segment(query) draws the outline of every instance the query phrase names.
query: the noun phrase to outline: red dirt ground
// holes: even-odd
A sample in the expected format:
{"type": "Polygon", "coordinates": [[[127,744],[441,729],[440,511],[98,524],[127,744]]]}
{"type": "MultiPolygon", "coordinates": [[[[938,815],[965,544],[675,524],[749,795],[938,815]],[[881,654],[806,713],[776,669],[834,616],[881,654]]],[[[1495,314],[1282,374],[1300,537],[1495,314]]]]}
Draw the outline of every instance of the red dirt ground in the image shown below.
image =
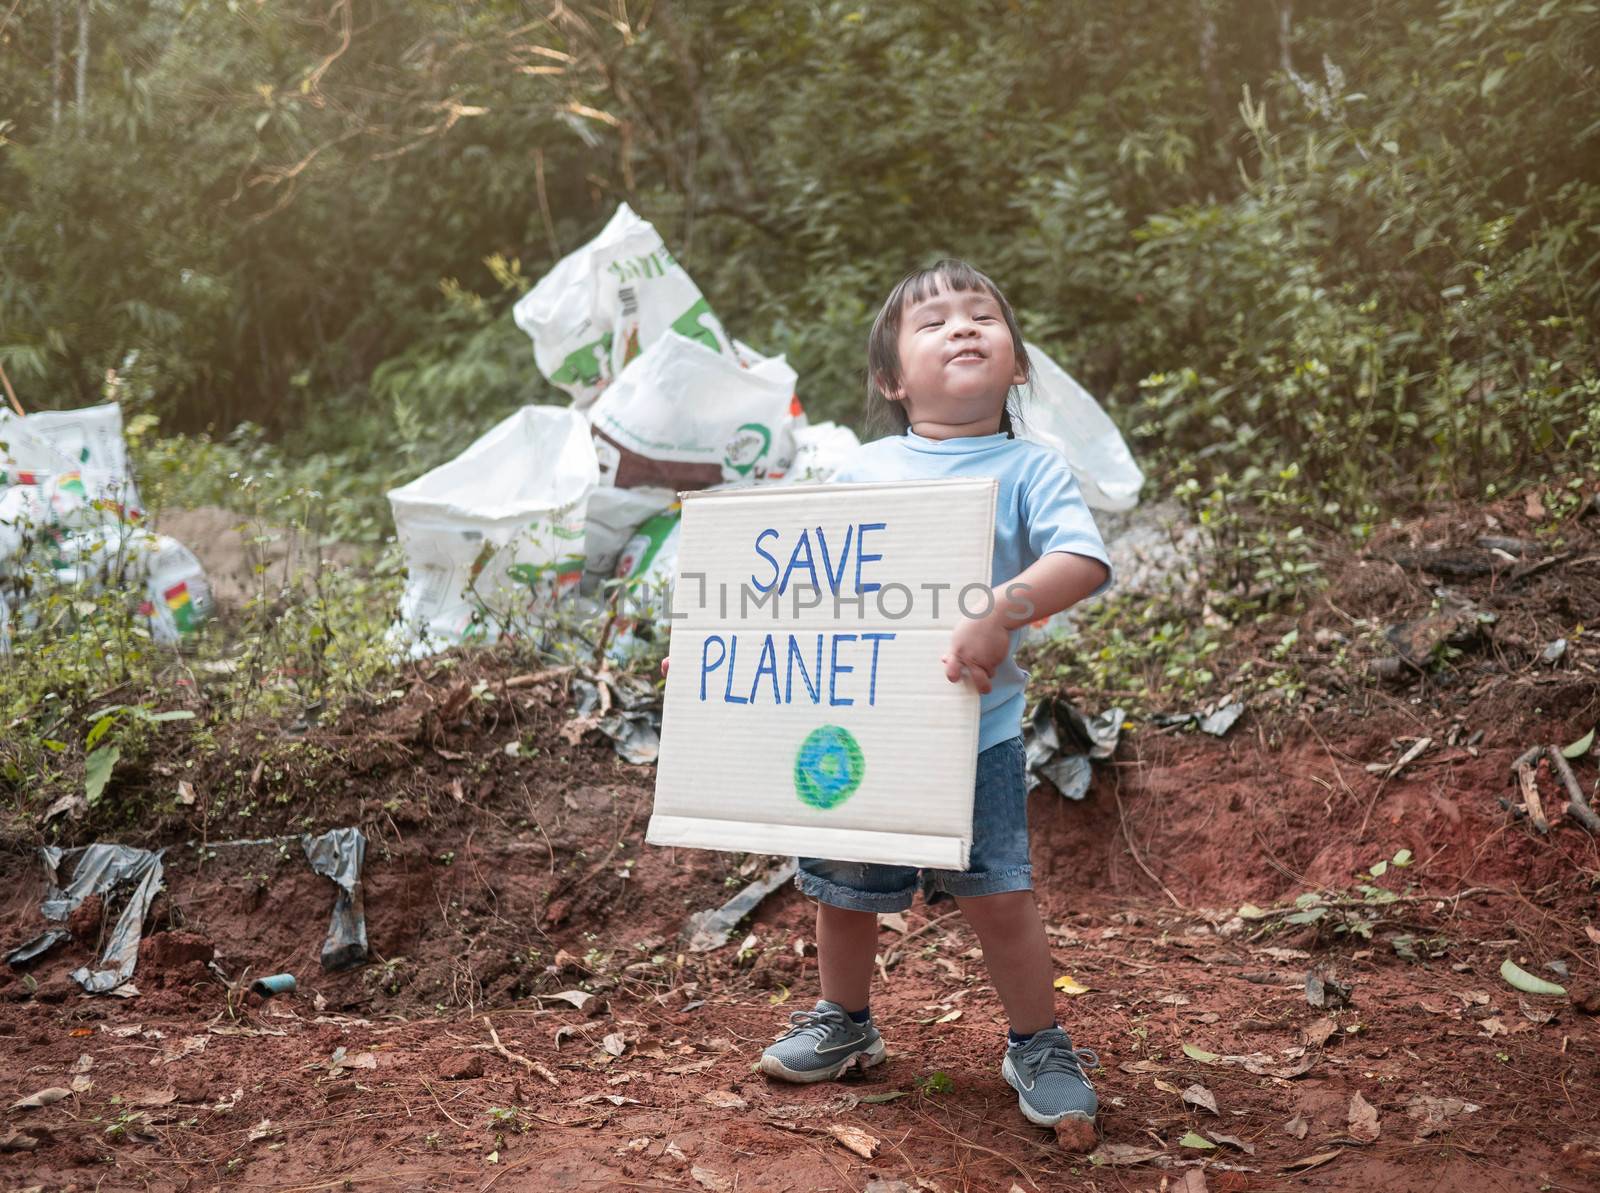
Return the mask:
{"type": "MultiPolygon", "coordinates": [[[[80,913],[79,938],[20,977],[0,972],[0,1091],[6,1105],[45,1087],[73,1091],[48,1107],[6,1110],[0,1141],[33,1149],[0,1153],[0,1183],[45,1189],[350,1188],[792,1190],[1583,1190],[1600,1180],[1600,1029],[1575,1003],[1600,984],[1600,849],[1570,821],[1541,836],[1496,803],[1517,794],[1509,763],[1532,742],[1569,743],[1600,719],[1599,651],[1578,637],[1558,667],[1539,663],[1536,649],[1600,598],[1595,570],[1553,567],[1497,594],[1504,572],[1460,588],[1482,606],[1508,608],[1490,640],[1440,670],[1389,685],[1361,678],[1378,626],[1427,612],[1429,584],[1391,563],[1350,561],[1301,624],[1303,642],[1336,627],[1353,641],[1348,666],[1306,653],[1301,669],[1330,671],[1299,703],[1251,712],[1222,740],[1138,727],[1079,804],[1040,787],[1030,799],[1036,879],[1059,969],[1088,991],[1058,999],[1063,1025],[1101,1057],[1102,1163],[1067,1153],[1021,1118],[998,1070],[1004,1021],[962,919],[918,907],[884,926],[874,1010],[892,1053],[886,1066],[820,1088],[773,1085],[749,1070],[760,1048],[817,992],[810,906],[789,887],[772,896],[723,949],[689,955],[678,938],[690,912],[720,903],[767,861],[643,846],[653,772],[624,764],[573,720],[560,677],[518,688],[494,658],[449,661],[416,671],[401,698],[296,737],[250,725],[192,770],[199,798],[138,838],[174,843],[131,999],[85,998],[64,976],[94,953],[101,921],[80,913]],[[350,823],[367,830],[366,913],[374,963],[347,974],[324,975],[317,959],[334,892],[289,846],[226,847],[221,841],[350,823]],[[1243,905],[1280,909],[1307,890],[1347,901],[1315,926],[1239,917],[1243,905]],[[195,956],[208,943],[237,990],[263,973],[294,972],[300,991],[265,1002],[230,990],[195,956]],[[1497,972],[1503,959],[1569,987],[1573,1000],[1518,994],[1497,972]],[[1376,908],[1356,890],[1367,868],[1407,848],[1414,859],[1376,882],[1402,898],[1376,908]],[[1310,971],[1350,986],[1349,1007],[1308,1006],[1310,971]],[[1424,735],[1435,744],[1391,778],[1368,772],[1424,735]],[[1369,937],[1333,930],[1344,914],[1378,916],[1369,937]],[[572,989],[594,994],[582,1010],[549,995],[572,989]]],[[[41,884],[30,856],[13,847],[0,938],[13,944],[34,932],[41,884]]],[[[1483,528],[1416,523],[1394,542],[1468,541],[1483,528]]],[[[1597,783],[1593,756],[1573,763],[1587,792],[1597,783]]],[[[1547,809],[1557,786],[1540,771],[1547,809]]]]}

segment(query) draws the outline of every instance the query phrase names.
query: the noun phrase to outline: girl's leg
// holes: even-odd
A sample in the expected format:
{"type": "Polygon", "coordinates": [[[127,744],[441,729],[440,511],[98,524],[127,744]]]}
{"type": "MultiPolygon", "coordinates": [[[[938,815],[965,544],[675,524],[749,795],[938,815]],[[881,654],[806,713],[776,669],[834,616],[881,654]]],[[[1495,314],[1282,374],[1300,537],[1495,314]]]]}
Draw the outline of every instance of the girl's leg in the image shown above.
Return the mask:
{"type": "Polygon", "coordinates": [[[875,913],[845,909],[818,902],[817,922],[818,962],[822,997],[852,1012],[859,1012],[867,1007],[878,933],[877,917],[875,913]]]}
{"type": "MultiPolygon", "coordinates": [[[[1055,1021],[1052,964],[1046,934],[1031,891],[1014,891],[1000,894],[958,898],[957,903],[978,936],[990,978],[1008,1016],[1013,1031],[1025,1035],[1051,1027],[1055,1021]]],[[[870,979],[871,951],[869,946],[866,978],[870,979]]],[[[819,928],[819,963],[822,948],[819,928]]]]}

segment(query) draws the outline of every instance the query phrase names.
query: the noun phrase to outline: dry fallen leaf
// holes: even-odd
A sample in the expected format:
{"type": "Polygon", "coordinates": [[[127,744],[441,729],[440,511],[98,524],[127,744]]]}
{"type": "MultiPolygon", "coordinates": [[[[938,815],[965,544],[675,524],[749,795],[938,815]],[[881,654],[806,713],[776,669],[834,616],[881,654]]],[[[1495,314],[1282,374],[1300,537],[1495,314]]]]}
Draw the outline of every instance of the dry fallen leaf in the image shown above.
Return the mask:
{"type": "Polygon", "coordinates": [[[734,1187],[732,1182],[712,1170],[696,1165],[691,1168],[690,1174],[693,1179],[704,1188],[710,1190],[714,1193],[729,1193],[734,1187]]]}
{"type": "Polygon", "coordinates": [[[1324,1018],[1314,1022],[1303,1029],[1304,1041],[1307,1047],[1321,1047],[1338,1031],[1338,1025],[1335,1019],[1329,1018],[1324,1018]]]}
{"type": "Polygon", "coordinates": [[[935,1024],[942,1024],[952,1022],[960,1018],[962,1014],[961,1009],[957,1008],[946,1013],[935,1020],[935,1024]]]}
{"type": "Polygon", "coordinates": [[[1351,1095],[1348,1112],[1348,1127],[1351,1137],[1361,1142],[1367,1143],[1374,1142],[1379,1136],[1381,1129],[1378,1114],[1375,1108],[1358,1091],[1351,1095]]]}
{"type": "Polygon", "coordinates": [[[47,1087],[20,1099],[12,1104],[11,1109],[29,1109],[45,1107],[71,1096],[71,1090],[63,1087],[47,1087]]]}
{"type": "Polygon", "coordinates": [[[1285,1172],[1304,1172],[1330,1162],[1338,1158],[1344,1153],[1340,1149],[1318,1153],[1292,1162],[1281,1168],[1285,1172]]]}
{"type": "Polygon", "coordinates": [[[748,1102],[738,1094],[729,1091],[713,1090],[702,1095],[702,1101],[708,1105],[719,1109],[742,1110],[748,1108],[748,1102]]]}
{"type": "Polygon", "coordinates": [[[1090,1163],[1099,1166],[1130,1166],[1145,1163],[1162,1156],[1164,1152],[1160,1149],[1137,1146],[1128,1144],[1107,1143],[1102,1145],[1089,1155],[1090,1163]]]}
{"type": "Polygon", "coordinates": [[[1182,1091],[1181,1096],[1183,1102],[1205,1109],[1214,1114],[1220,1114],[1214,1094],[1201,1085],[1197,1083],[1191,1085],[1182,1091]]]}
{"type": "Polygon", "coordinates": [[[595,996],[591,993],[579,990],[568,990],[541,997],[547,999],[565,1001],[580,1011],[585,1010],[595,996]]]}
{"type": "Polygon", "coordinates": [[[1585,930],[1586,934],[1592,943],[1600,944],[1600,929],[1596,929],[1593,925],[1585,925],[1585,930]]]}
{"type": "Polygon", "coordinates": [[[613,1057],[621,1057],[627,1047],[627,1041],[621,1032],[613,1032],[607,1034],[602,1041],[602,1049],[613,1057]]]}
{"type": "Polygon", "coordinates": [[[1191,1168],[1184,1171],[1182,1175],[1173,1183],[1168,1186],[1171,1193],[1209,1193],[1209,1187],[1203,1170],[1198,1168],[1191,1168]]]}
{"type": "Polygon", "coordinates": [[[832,1123],[826,1129],[829,1135],[847,1149],[865,1159],[871,1159],[876,1156],[881,1144],[879,1139],[860,1128],[844,1124],[832,1123]]]}
{"type": "Polygon", "coordinates": [[[210,1035],[198,1035],[183,1038],[167,1046],[161,1055],[149,1061],[151,1065],[170,1064],[192,1054],[205,1050],[210,1039],[210,1035]]]}
{"type": "Polygon", "coordinates": [[[247,1139],[253,1142],[280,1133],[281,1129],[273,1124],[270,1119],[263,1119],[248,1131],[247,1139]]]}
{"type": "Polygon", "coordinates": [[[1210,1137],[1215,1141],[1250,1155],[1255,1154],[1255,1145],[1236,1136],[1222,1133],[1213,1130],[1210,1137]]]}
{"type": "Polygon", "coordinates": [[[1427,1095],[1417,1095],[1409,1100],[1406,1107],[1408,1116],[1418,1119],[1417,1136],[1419,1140],[1449,1128],[1451,1118],[1473,1113],[1482,1108],[1478,1105],[1453,1097],[1440,1098],[1427,1095]]]}
{"type": "Polygon", "coordinates": [[[1090,992],[1090,988],[1079,982],[1070,975],[1063,974],[1053,981],[1054,988],[1070,996],[1076,996],[1090,992]]]}
{"type": "Polygon", "coordinates": [[[172,1089],[152,1089],[135,1090],[122,1096],[122,1101],[125,1105],[144,1107],[157,1107],[170,1104],[176,1100],[176,1092],[172,1089]]]}
{"type": "Polygon", "coordinates": [[[1289,1134],[1298,1140],[1303,1140],[1308,1133],[1309,1125],[1304,1117],[1298,1114],[1285,1123],[1283,1129],[1289,1134]]]}
{"type": "Polygon", "coordinates": [[[0,1134],[0,1153],[27,1151],[31,1151],[38,1147],[39,1139],[20,1131],[7,1131],[0,1134]]]}

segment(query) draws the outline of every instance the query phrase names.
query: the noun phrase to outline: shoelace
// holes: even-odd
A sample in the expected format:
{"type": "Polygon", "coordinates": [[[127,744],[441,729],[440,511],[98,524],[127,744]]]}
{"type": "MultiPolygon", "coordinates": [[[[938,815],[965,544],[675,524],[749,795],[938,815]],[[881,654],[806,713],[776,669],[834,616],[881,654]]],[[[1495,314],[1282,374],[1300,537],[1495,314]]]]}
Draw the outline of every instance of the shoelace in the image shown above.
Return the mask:
{"type": "Polygon", "coordinates": [[[1020,1047],[1021,1059],[1036,1079],[1044,1074],[1054,1072],[1065,1073],[1086,1081],[1085,1070],[1099,1067],[1101,1061],[1091,1048],[1071,1048],[1069,1037],[1036,1036],[1020,1047]]]}
{"type": "Polygon", "coordinates": [[[789,1013],[791,1027],[785,1034],[785,1038],[815,1032],[820,1040],[834,1027],[844,1027],[852,1022],[844,1013],[834,1010],[800,1010],[789,1013]]]}

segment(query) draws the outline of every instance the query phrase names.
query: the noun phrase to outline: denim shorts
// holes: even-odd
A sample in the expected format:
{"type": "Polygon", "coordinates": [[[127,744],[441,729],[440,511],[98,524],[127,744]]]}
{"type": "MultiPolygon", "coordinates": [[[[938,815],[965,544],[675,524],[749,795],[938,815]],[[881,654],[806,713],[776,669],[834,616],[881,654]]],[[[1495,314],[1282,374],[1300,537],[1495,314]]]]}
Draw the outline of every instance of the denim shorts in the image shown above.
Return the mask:
{"type": "Polygon", "coordinates": [[[968,870],[963,871],[801,858],[795,884],[803,893],[823,903],[845,909],[877,913],[900,911],[910,907],[919,884],[928,905],[946,897],[974,897],[1032,889],[1026,810],[1025,750],[1021,735],[983,750],[977,757],[972,840],[968,870]]]}

